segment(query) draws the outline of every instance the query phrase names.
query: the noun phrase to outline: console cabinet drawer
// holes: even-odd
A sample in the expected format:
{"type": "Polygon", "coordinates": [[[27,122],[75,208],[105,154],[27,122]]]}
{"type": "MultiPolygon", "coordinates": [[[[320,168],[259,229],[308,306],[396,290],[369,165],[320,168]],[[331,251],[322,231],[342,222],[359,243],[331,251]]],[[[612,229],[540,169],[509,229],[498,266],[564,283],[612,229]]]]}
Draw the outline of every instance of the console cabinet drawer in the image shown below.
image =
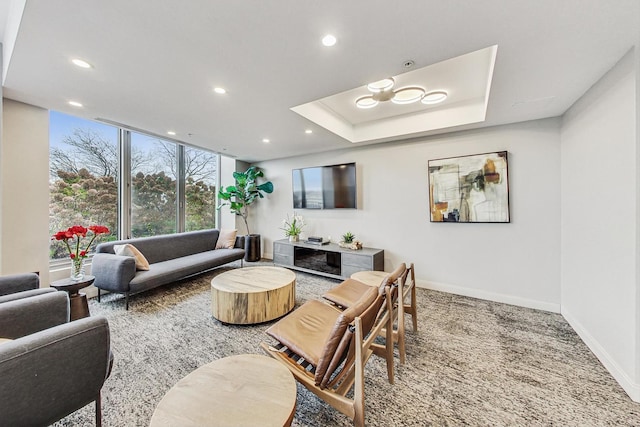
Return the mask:
{"type": "Polygon", "coordinates": [[[274,242],[273,247],[273,260],[274,264],[290,266],[294,266],[294,247],[290,245],[283,244],[278,242],[274,242]]]}
{"type": "Polygon", "coordinates": [[[294,258],[295,257],[286,255],[274,253],[273,260],[274,264],[285,265],[290,266],[294,265],[294,258]]]}
{"type": "MultiPolygon", "coordinates": [[[[343,253],[342,256],[342,263],[343,267],[348,266],[358,267],[362,270],[373,270],[372,256],[364,256],[355,254],[343,253]]],[[[344,274],[342,275],[348,277],[348,275],[344,274]]]]}
{"type": "Polygon", "coordinates": [[[282,255],[289,256],[293,257],[294,253],[294,246],[290,245],[283,244],[278,242],[274,242],[274,258],[276,254],[282,255]]]}

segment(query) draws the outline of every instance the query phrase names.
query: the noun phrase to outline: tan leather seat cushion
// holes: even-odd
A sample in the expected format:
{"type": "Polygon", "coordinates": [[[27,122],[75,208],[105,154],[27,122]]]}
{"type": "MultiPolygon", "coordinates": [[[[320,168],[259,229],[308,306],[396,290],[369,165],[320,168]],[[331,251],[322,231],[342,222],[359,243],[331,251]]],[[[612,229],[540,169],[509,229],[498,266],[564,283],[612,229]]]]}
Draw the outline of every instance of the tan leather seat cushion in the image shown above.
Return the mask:
{"type": "Polygon", "coordinates": [[[301,356],[315,367],[317,366],[325,348],[325,344],[333,330],[336,320],[342,313],[335,308],[318,300],[310,300],[267,329],[266,333],[274,338],[294,352],[301,356]]]}
{"type": "Polygon", "coordinates": [[[324,388],[328,382],[334,370],[337,369],[346,354],[352,334],[348,330],[349,324],[358,316],[371,306],[379,295],[376,288],[367,286],[368,291],[364,292],[359,300],[355,302],[351,308],[341,311],[331,305],[315,300],[308,301],[299,308],[286,316],[268,329],[266,333],[274,338],[310,363],[316,368],[315,375],[315,384],[324,388]]]}
{"type": "Polygon", "coordinates": [[[353,279],[347,279],[324,294],[322,297],[344,308],[348,308],[364,294],[371,287],[363,283],[353,279]]]}

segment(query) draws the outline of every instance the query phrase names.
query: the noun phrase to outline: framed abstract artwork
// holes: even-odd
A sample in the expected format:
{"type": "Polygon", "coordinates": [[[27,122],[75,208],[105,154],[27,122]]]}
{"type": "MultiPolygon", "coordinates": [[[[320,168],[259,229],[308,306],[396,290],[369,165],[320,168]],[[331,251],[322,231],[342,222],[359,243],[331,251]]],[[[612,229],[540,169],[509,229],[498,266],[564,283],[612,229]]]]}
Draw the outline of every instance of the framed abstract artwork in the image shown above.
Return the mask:
{"type": "Polygon", "coordinates": [[[441,159],[429,160],[428,165],[430,212],[430,222],[502,223],[510,223],[508,172],[508,160],[506,151],[488,153],[441,159]]]}

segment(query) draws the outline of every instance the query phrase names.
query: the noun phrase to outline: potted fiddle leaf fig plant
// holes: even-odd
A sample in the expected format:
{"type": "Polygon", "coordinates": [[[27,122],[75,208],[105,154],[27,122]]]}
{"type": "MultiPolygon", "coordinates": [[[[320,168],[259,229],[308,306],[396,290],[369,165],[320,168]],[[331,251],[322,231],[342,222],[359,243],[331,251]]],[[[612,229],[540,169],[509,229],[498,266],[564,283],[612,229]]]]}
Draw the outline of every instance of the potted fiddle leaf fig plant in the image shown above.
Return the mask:
{"type": "Polygon", "coordinates": [[[259,199],[264,198],[264,193],[272,193],[274,188],[271,181],[267,181],[262,183],[258,183],[258,178],[263,178],[264,174],[258,167],[251,166],[244,172],[234,172],[235,185],[228,186],[219,190],[218,196],[221,201],[218,210],[224,206],[229,206],[231,212],[242,217],[247,231],[245,238],[245,260],[250,262],[259,261],[261,253],[260,240],[260,234],[251,234],[248,223],[249,207],[259,199]]]}

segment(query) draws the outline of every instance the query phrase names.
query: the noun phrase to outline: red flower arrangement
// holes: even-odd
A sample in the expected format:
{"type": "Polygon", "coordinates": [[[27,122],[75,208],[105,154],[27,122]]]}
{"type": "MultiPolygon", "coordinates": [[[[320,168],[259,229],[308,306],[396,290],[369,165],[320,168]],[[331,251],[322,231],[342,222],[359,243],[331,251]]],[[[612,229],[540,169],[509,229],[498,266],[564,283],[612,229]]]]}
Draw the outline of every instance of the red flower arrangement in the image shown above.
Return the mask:
{"type": "Polygon", "coordinates": [[[66,230],[58,232],[52,236],[52,240],[64,241],[69,251],[70,257],[73,260],[78,260],[86,257],[91,245],[98,236],[102,234],[107,234],[111,232],[107,227],[99,225],[94,225],[87,228],[79,225],[74,225],[66,230]],[[93,234],[89,242],[84,250],[80,250],[81,243],[81,239],[86,237],[90,230],[93,234]],[[75,239],[75,248],[73,249],[69,242],[69,240],[75,239]]]}

